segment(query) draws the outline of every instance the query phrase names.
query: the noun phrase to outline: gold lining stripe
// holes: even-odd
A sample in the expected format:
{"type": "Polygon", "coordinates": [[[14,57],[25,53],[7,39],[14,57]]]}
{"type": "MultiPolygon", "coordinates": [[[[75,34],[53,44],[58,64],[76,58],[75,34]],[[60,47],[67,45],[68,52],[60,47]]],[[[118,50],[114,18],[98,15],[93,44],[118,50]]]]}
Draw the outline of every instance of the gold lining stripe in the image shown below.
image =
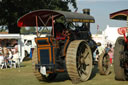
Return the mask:
{"type": "Polygon", "coordinates": [[[90,20],[80,19],[66,19],[67,21],[76,22],[83,22],[90,23],[94,23],[94,20],[90,20]]]}
{"type": "Polygon", "coordinates": [[[111,20],[112,19],[117,16],[128,16],[128,15],[120,13],[118,14],[110,15],[111,20]]]}

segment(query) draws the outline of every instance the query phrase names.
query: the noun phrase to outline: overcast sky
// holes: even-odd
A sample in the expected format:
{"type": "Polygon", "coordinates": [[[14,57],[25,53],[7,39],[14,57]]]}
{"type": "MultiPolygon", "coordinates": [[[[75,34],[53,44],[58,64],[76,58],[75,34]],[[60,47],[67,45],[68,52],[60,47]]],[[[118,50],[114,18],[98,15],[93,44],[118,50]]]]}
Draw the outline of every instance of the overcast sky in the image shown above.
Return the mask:
{"type": "MultiPolygon", "coordinates": [[[[117,11],[121,10],[128,9],[128,0],[76,0],[78,9],[78,12],[82,12],[82,9],[87,8],[88,8],[92,11],[90,12],[91,14],[95,19],[95,23],[93,24],[91,24],[91,31],[92,33],[96,33],[97,29],[97,25],[99,25],[99,29],[102,30],[104,30],[108,24],[109,25],[112,27],[122,27],[126,26],[126,21],[111,20],[109,17],[109,13],[110,14],[117,11]]],[[[72,10],[72,11],[76,10],[74,9],[70,6],[70,7],[72,10]]]]}

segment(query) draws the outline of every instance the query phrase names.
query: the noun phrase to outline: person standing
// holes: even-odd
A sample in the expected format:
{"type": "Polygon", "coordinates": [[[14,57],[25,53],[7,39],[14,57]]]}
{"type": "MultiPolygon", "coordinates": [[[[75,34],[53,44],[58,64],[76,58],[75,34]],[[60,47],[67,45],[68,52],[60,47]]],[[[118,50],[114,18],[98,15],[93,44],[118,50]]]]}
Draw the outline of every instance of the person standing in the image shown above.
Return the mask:
{"type": "Polygon", "coordinates": [[[113,53],[111,49],[108,51],[108,54],[110,58],[110,63],[112,67],[112,63],[113,53]]]}

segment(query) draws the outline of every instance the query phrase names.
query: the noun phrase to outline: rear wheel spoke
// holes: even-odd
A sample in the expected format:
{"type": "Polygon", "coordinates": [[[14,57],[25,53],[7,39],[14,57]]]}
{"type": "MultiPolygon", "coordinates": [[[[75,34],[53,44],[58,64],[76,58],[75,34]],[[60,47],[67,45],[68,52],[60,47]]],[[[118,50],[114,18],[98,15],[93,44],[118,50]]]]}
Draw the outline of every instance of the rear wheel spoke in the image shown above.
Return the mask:
{"type": "Polygon", "coordinates": [[[86,75],[88,75],[88,73],[83,69],[82,68],[82,73],[86,75]]]}
{"type": "Polygon", "coordinates": [[[83,53],[82,52],[82,56],[84,57],[85,60],[89,54],[89,51],[88,50],[83,53]]]}

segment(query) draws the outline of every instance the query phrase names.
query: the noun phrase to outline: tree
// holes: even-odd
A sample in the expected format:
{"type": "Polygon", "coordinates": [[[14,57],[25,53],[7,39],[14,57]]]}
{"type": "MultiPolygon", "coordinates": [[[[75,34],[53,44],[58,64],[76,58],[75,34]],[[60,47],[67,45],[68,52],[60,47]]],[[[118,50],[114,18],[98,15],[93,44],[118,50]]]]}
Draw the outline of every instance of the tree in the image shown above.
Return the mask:
{"type": "Polygon", "coordinates": [[[71,5],[75,8],[77,8],[76,5],[76,0],[2,0],[2,2],[0,2],[0,25],[7,25],[8,27],[9,33],[18,33],[20,32],[20,28],[17,27],[17,22],[18,18],[19,18],[25,14],[31,11],[39,9],[49,9],[53,10],[55,9],[59,10],[70,11],[68,5],[68,3],[73,4],[71,5]]]}
{"type": "Polygon", "coordinates": [[[28,31],[31,33],[35,33],[36,32],[36,28],[34,27],[30,27],[28,31]]]}
{"type": "Polygon", "coordinates": [[[24,33],[28,33],[28,32],[25,27],[22,27],[20,31],[20,32],[26,34],[24,33]]]}
{"type": "Polygon", "coordinates": [[[7,32],[7,26],[0,26],[0,32],[7,32]]]}
{"type": "Polygon", "coordinates": [[[20,31],[20,33],[27,34],[36,33],[36,28],[34,27],[22,27],[20,31]]]}

